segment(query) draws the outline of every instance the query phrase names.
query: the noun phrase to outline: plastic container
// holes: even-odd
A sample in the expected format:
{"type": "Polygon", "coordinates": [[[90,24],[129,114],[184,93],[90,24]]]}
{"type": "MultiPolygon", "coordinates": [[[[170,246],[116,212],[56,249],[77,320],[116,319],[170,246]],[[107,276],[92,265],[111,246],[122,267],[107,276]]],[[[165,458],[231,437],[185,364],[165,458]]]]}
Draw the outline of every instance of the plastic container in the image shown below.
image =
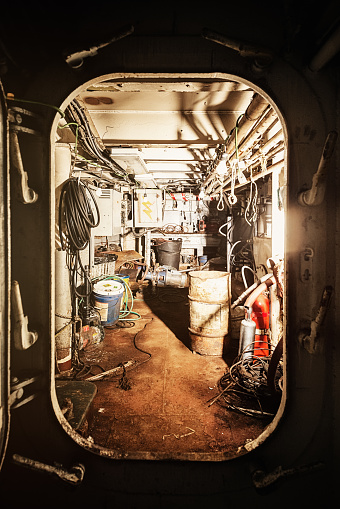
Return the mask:
{"type": "Polygon", "coordinates": [[[93,295],[94,307],[100,313],[102,325],[114,325],[118,321],[121,308],[121,302],[124,291],[124,285],[118,281],[112,280],[104,280],[95,284],[93,290],[93,295]]]}
{"type": "Polygon", "coordinates": [[[208,256],[207,255],[203,255],[198,257],[199,265],[201,266],[206,264],[208,260],[208,256]]]}
{"type": "Polygon", "coordinates": [[[130,276],[129,275],[121,274],[116,274],[117,277],[123,280],[123,284],[124,288],[123,296],[121,300],[121,309],[122,311],[125,307],[125,303],[127,303],[129,298],[129,292],[127,288],[125,287],[129,285],[130,276]]]}
{"type": "Polygon", "coordinates": [[[228,335],[229,326],[230,304],[231,289],[230,288],[230,273],[219,271],[194,271],[189,273],[189,287],[190,319],[189,334],[191,341],[191,350],[204,355],[222,356],[225,348],[228,335]]]}
{"type": "Polygon", "coordinates": [[[158,243],[154,246],[156,250],[157,254],[157,260],[160,266],[166,266],[171,267],[178,270],[179,269],[181,248],[182,248],[182,239],[177,239],[179,240],[158,241],[158,243]]]}

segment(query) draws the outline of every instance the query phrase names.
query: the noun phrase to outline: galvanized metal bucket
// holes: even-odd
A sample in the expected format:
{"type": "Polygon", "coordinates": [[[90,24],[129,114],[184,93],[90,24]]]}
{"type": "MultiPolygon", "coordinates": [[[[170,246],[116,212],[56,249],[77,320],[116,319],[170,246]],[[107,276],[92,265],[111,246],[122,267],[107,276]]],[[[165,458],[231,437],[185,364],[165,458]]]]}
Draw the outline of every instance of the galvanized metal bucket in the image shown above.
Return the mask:
{"type": "Polygon", "coordinates": [[[231,297],[231,276],[229,272],[215,271],[194,271],[189,273],[189,289],[190,319],[189,334],[191,342],[191,350],[204,355],[222,356],[229,330],[230,301],[231,297]]]}

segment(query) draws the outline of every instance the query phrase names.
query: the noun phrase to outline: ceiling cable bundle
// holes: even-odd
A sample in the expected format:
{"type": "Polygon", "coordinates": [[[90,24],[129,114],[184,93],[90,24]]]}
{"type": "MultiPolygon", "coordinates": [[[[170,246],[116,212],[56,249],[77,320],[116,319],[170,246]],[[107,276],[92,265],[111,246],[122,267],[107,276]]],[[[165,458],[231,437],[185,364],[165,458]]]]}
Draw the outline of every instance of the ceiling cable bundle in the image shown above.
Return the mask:
{"type": "Polygon", "coordinates": [[[80,144],[85,152],[89,154],[93,159],[97,161],[129,184],[131,184],[128,174],[118,163],[111,158],[109,152],[101,147],[99,142],[92,132],[90,124],[86,116],[84,109],[75,98],[70,104],[65,112],[67,119],[71,119],[68,123],[72,130],[76,131],[73,126],[77,125],[77,132],[74,133],[78,138],[80,144]]]}

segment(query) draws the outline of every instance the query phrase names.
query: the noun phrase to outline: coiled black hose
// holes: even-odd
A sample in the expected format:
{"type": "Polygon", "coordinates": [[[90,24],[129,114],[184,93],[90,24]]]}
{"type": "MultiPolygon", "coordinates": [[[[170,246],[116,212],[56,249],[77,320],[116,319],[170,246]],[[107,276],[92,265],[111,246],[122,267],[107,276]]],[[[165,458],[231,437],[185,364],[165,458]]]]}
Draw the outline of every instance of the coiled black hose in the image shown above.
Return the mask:
{"type": "Polygon", "coordinates": [[[68,249],[72,253],[85,249],[89,243],[91,236],[91,229],[99,225],[100,219],[100,214],[98,206],[93,193],[85,183],[75,178],[71,178],[64,183],[61,191],[59,205],[59,232],[61,244],[63,250],[68,249]]]}
{"type": "Polygon", "coordinates": [[[87,272],[82,263],[79,251],[84,250],[89,244],[91,236],[91,229],[99,225],[100,219],[100,212],[94,195],[85,182],[75,178],[71,178],[64,183],[61,191],[59,203],[59,232],[61,245],[62,249],[67,251],[67,261],[71,290],[72,300],[74,305],[76,297],[83,298],[88,298],[92,290],[92,285],[87,272]],[[85,286],[85,293],[78,292],[77,275],[81,275],[83,280],[88,283],[85,286]]]}

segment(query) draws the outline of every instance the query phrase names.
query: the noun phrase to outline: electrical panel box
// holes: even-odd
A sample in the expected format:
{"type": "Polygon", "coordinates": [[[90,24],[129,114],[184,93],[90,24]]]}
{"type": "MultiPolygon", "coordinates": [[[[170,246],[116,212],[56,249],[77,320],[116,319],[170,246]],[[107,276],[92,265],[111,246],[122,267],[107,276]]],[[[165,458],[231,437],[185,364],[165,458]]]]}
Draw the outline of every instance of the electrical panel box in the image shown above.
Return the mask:
{"type": "Polygon", "coordinates": [[[112,189],[102,189],[102,194],[96,198],[100,214],[100,222],[98,226],[92,230],[94,236],[113,236],[121,233],[121,193],[112,189]]]}
{"type": "Polygon", "coordinates": [[[160,190],[148,189],[139,189],[135,191],[134,208],[134,223],[135,227],[161,227],[163,222],[162,213],[162,193],[160,190]]]}

